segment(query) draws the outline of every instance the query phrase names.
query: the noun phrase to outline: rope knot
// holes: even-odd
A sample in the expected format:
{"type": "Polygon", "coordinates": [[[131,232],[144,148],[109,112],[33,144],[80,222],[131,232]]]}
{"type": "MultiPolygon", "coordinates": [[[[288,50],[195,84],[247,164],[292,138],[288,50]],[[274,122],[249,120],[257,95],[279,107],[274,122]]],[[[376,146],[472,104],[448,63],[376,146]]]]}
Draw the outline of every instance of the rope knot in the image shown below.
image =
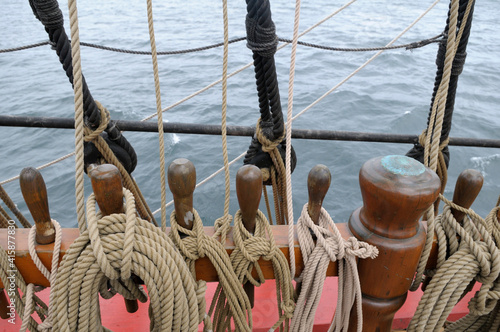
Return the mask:
{"type": "Polygon", "coordinates": [[[110,119],[110,115],[108,110],[101,104],[96,100],[95,101],[95,102],[97,106],[100,111],[101,117],[101,121],[98,128],[97,128],[93,131],[87,126],[85,127],[84,140],[86,142],[88,142],[95,141],[100,135],[108,126],[110,119]]]}
{"type": "Polygon", "coordinates": [[[285,135],[285,131],[283,131],[281,135],[277,138],[273,140],[270,139],[266,136],[265,131],[266,126],[261,127],[261,121],[260,118],[257,122],[256,129],[256,133],[255,131],[258,141],[261,143],[262,147],[262,151],[269,153],[275,150],[280,145],[283,140],[285,135]]]}

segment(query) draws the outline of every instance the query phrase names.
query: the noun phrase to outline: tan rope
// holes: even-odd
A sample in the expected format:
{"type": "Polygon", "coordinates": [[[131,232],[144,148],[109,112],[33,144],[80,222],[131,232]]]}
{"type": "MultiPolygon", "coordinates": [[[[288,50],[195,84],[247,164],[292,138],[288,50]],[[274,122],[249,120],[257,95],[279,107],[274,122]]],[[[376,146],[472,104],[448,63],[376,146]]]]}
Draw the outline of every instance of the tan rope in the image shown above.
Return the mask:
{"type": "Polygon", "coordinates": [[[104,139],[100,134],[106,127],[110,119],[109,113],[105,107],[100,104],[96,99],[95,101],[97,106],[101,113],[101,123],[98,129],[92,131],[88,128],[84,128],[85,137],[84,138],[85,141],[92,141],[103,157],[105,162],[115,165],[120,172],[125,187],[133,193],[134,197],[137,197],[137,208],[141,217],[144,219],[151,221],[157,226],[157,224],[137,184],[130,174],[127,171],[115,155],[104,139]]]}
{"type": "MultiPolygon", "coordinates": [[[[62,237],[61,225],[57,221],[52,220],[55,230],[55,239],[51,267],[51,271],[48,270],[39,258],[35,248],[36,244],[35,236],[36,234],[36,226],[33,226],[30,230],[28,240],[28,246],[31,258],[40,272],[49,280],[50,285],[55,285],[59,263],[60,250],[62,237]]],[[[32,284],[27,285],[27,291],[25,295],[25,305],[26,307],[23,314],[21,330],[23,331],[27,329],[30,321],[31,316],[35,310],[36,306],[36,299],[34,296],[35,292],[42,290],[44,287],[36,287],[32,284]]],[[[51,331],[53,327],[52,324],[52,319],[53,313],[50,304],[54,302],[54,292],[50,291],[48,311],[41,324],[38,325],[37,330],[40,331],[51,331]]]]}
{"type": "MultiPolygon", "coordinates": [[[[245,229],[242,219],[241,209],[235,215],[235,219],[233,231],[233,236],[235,247],[230,257],[232,266],[241,285],[249,282],[255,286],[260,286],[265,280],[257,260],[261,258],[272,263],[276,281],[276,287],[277,301],[279,317],[277,322],[269,329],[273,331],[279,327],[288,331],[289,327],[289,321],[292,317],[295,306],[294,299],[294,292],[287,260],[284,255],[276,246],[270,225],[265,216],[260,210],[257,211],[256,224],[254,234],[245,229]],[[257,272],[258,278],[253,278],[252,271],[254,267],[257,272]]],[[[230,319],[232,315],[230,307],[225,293],[219,283],[213,298],[217,298],[217,304],[215,312],[217,331],[224,331],[230,329],[230,319]]]]}
{"type": "Polygon", "coordinates": [[[9,259],[6,250],[0,246],[0,280],[2,280],[7,291],[7,294],[15,304],[16,310],[20,317],[25,317],[26,312],[30,313],[23,321],[22,326],[24,326],[24,332],[27,328],[31,331],[36,331],[39,324],[31,315],[34,310],[37,313],[41,320],[44,320],[48,313],[48,308],[34,293],[28,294],[28,288],[21,274],[9,259]],[[32,304],[32,308],[27,308],[25,303],[27,298],[33,298],[32,304]],[[27,296],[33,294],[34,295],[29,297],[27,296]],[[23,292],[22,297],[20,292],[23,292]]]}
{"type": "Polygon", "coordinates": [[[164,135],[163,126],[160,83],[159,77],[157,55],[154,31],[153,11],[152,6],[152,0],[147,0],[147,11],[149,31],[151,49],[152,53],[152,60],[154,76],[157,113],[159,148],[161,191],[161,219],[162,231],[166,231],[167,216],[166,207],[166,194],[165,161],[164,135]]]}
{"type": "MultiPolygon", "coordinates": [[[[469,309],[476,321],[479,316],[488,315],[494,308],[497,303],[490,300],[498,297],[498,278],[500,274],[500,251],[494,241],[489,230],[492,218],[483,219],[470,209],[465,209],[460,207],[441,196],[446,205],[442,214],[436,220],[439,253],[437,270],[426,289],[407,331],[427,331],[437,329],[443,326],[447,317],[455,305],[460,299],[464,291],[473,279],[483,284],[469,304],[469,309]],[[451,208],[468,214],[461,226],[454,218],[451,212],[451,208]],[[447,255],[446,250],[448,246],[450,258],[442,257],[447,255]],[[457,237],[461,239],[457,243],[457,237]],[[450,246],[446,245],[449,240],[450,246]]],[[[466,329],[462,331],[472,331],[466,329]]]]}
{"type": "Polygon", "coordinates": [[[71,38],[71,46],[73,73],[74,102],[75,104],[75,152],[76,156],[75,161],[75,182],[77,218],[80,232],[84,232],[85,222],[84,184],[84,148],[83,144],[84,132],[84,124],[83,95],[81,63],[80,54],[80,46],[78,22],[77,0],[69,0],[68,4],[70,20],[71,38]]]}
{"type": "Polygon", "coordinates": [[[224,243],[228,232],[232,217],[229,213],[230,197],[230,179],[228,155],[227,142],[227,85],[228,53],[229,42],[228,21],[228,17],[227,0],[222,0],[223,10],[224,36],[223,59],[222,84],[222,115],[221,124],[222,146],[223,161],[224,165],[225,183],[224,215],[215,221],[216,236],[220,236],[221,243],[224,243]]]}
{"type": "MultiPolygon", "coordinates": [[[[24,216],[19,210],[8,194],[0,184],[0,197],[2,200],[6,205],[14,214],[17,218],[23,227],[27,228],[31,228],[31,224],[24,216]]],[[[3,215],[8,219],[12,219],[5,214],[3,215]]],[[[2,210],[5,212],[3,209],[2,210]]]]}
{"type": "MultiPolygon", "coordinates": [[[[235,325],[237,331],[251,331],[252,317],[250,305],[248,298],[243,289],[233,269],[231,269],[231,261],[223,245],[213,237],[208,236],[204,233],[202,221],[195,209],[193,209],[194,220],[192,230],[185,229],[177,223],[175,209],[170,216],[171,230],[169,235],[185,259],[190,269],[192,276],[196,277],[195,264],[196,260],[206,256],[213,264],[219,278],[219,282],[228,300],[229,305],[235,325]],[[180,232],[187,236],[181,238],[180,232]]],[[[214,329],[219,332],[220,321],[214,320],[214,329]]],[[[215,305],[216,298],[215,297],[210,309],[209,315],[211,315],[215,305]]]]}
{"type": "MultiPolygon", "coordinates": [[[[459,0],[451,0],[450,11],[449,31],[446,48],[443,72],[440,84],[436,93],[429,120],[428,127],[419,139],[424,149],[424,164],[437,173],[442,181],[441,186],[441,192],[443,194],[447,179],[447,172],[441,150],[448,144],[448,139],[440,144],[443,120],[446,107],[446,103],[451,72],[453,62],[459,42],[456,32],[458,21],[459,0]]],[[[426,265],[431,251],[434,234],[435,223],[434,206],[431,206],[424,214],[427,224],[427,233],[425,245],[418,264],[415,278],[409,290],[414,291],[419,287],[422,280],[426,265]]],[[[465,16],[465,23],[470,10],[470,1],[465,16]]],[[[458,38],[460,38],[462,33],[460,31],[458,38]]]]}
{"type": "Polygon", "coordinates": [[[165,233],[150,223],[136,216],[134,196],[124,188],[125,214],[114,214],[102,218],[96,211],[95,197],[92,193],[87,202],[87,229],[74,242],[67,251],[60,265],[56,284],[53,290],[55,294],[53,308],[55,314],[53,327],[58,331],[74,331],[79,330],[102,331],[98,297],[98,292],[102,293],[103,297],[108,298],[117,291],[128,299],[137,299],[143,303],[148,299],[143,292],[130,278],[133,273],[145,282],[150,298],[151,331],[196,331],[199,322],[200,312],[205,308],[199,308],[200,297],[195,290],[195,282],[182,258],[165,233]],[[114,288],[113,292],[108,291],[108,280],[114,288]]]}
{"type": "Polygon", "coordinates": [[[357,325],[357,332],[362,331],[361,288],[358,275],[356,257],[363,258],[375,258],[378,254],[377,248],[364,242],[360,242],[354,237],[344,240],[332,219],[324,208],[321,209],[318,225],[314,224],[308,213],[308,203],[303,206],[302,214],[297,222],[297,233],[304,263],[304,269],[300,277],[301,281],[301,289],[291,326],[291,331],[312,331],[314,323],[314,317],[322,292],[329,261],[338,261],[338,278],[339,290],[336,310],[329,331],[347,331],[351,309],[356,301],[357,325]],[[317,237],[315,242],[310,231],[317,237]]]}

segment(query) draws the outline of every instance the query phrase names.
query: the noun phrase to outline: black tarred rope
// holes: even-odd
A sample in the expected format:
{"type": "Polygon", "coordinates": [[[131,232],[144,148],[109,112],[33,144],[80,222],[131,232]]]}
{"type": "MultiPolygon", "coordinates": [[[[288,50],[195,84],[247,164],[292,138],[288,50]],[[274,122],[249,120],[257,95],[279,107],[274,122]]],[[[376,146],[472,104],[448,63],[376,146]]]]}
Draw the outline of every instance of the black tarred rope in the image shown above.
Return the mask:
{"type": "MultiPolygon", "coordinates": [[[[252,50],[253,54],[255,75],[259,102],[260,115],[260,128],[267,139],[274,141],[278,139],[284,135],[284,123],[280,98],[274,55],[276,52],[279,39],[276,34],[275,26],[272,20],[271,13],[270,4],[268,0],[246,0],[247,6],[246,26],[247,36],[247,47],[252,50]]],[[[272,163],[271,159],[267,153],[262,152],[262,146],[255,136],[251,142],[244,160],[244,164],[254,164],[261,168],[270,166],[272,163]]],[[[278,147],[280,152],[284,157],[285,145],[284,139],[278,147]]],[[[296,163],[296,157],[292,148],[292,171],[296,163]]]]}
{"type": "MultiPolygon", "coordinates": [[[[473,13],[475,1],[473,1],[467,21],[468,22],[464,22],[464,17],[469,0],[460,0],[459,5],[457,32],[464,23],[465,25],[461,39],[457,48],[457,51],[452,66],[449,84],[446,104],[440,140],[440,144],[447,139],[451,130],[452,119],[459,76],[462,72],[466,56],[466,50],[472,24],[473,13]]],[[[446,48],[446,38],[440,42],[436,60],[437,69],[434,87],[429,114],[427,122],[428,129],[433,106],[437,92],[442,79],[444,67],[446,48]]],[[[406,155],[424,163],[424,148],[418,141],[411,150],[406,155]]],[[[450,155],[447,145],[442,151],[447,166],[448,168],[450,155]]],[[[449,10],[444,35],[448,37],[450,14],[449,10]]],[[[433,133],[426,133],[429,135],[433,133]]]]}
{"type": "MultiPolygon", "coordinates": [[[[49,36],[50,41],[56,52],[70,82],[73,84],[73,73],[71,49],[71,45],[63,25],[64,21],[62,13],[56,0],[28,0],[35,16],[44,26],[49,36]]],[[[115,126],[111,121],[106,129],[107,135],[103,135],[113,151],[128,172],[131,173],[135,169],[137,162],[137,156],[132,146],[115,126]]],[[[100,112],[90,92],[83,76],[83,96],[84,118],[85,124],[94,131],[99,125],[101,120],[100,116],[100,112]]],[[[86,143],[85,150],[85,164],[87,165],[97,160],[98,156],[97,148],[91,143],[86,143]]]]}

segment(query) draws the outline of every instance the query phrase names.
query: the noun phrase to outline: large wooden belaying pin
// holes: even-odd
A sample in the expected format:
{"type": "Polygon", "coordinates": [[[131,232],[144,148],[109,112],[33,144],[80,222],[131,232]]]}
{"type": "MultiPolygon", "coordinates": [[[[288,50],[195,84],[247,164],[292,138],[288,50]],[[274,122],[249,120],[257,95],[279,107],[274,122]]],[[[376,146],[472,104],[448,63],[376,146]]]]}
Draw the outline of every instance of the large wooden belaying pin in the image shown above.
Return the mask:
{"type": "MultiPolygon", "coordinates": [[[[354,211],[349,220],[349,228],[355,237],[379,248],[378,258],[359,261],[358,269],[363,297],[362,301],[363,313],[363,331],[391,331],[392,321],[395,313],[405,302],[408,290],[411,285],[425,241],[425,229],[419,220],[423,214],[437,199],[440,189],[440,181],[436,173],[412,158],[392,155],[372,159],[366,162],[360,170],[359,178],[363,201],[363,206],[354,211]]],[[[349,331],[356,331],[356,318],[353,313],[350,322],[349,331]]]]}
{"type": "MultiPolygon", "coordinates": [[[[107,216],[113,214],[119,214],[123,213],[123,188],[121,175],[117,167],[111,164],[103,164],[90,168],[88,173],[91,180],[93,190],[97,204],[103,216],[107,216]]],[[[134,300],[124,299],[127,312],[134,313],[138,310],[138,301],[134,300]]]]}
{"type": "Polygon", "coordinates": [[[23,197],[34,220],[36,229],[36,233],[35,238],[37,243],[42,244],[47,244],[55,242],[55,229],[52,223],[50,215],[47,193],[46,186],[42,176],[38,170],[32,167],[27,167],[22,170],[20,174],[20,186],[23,197]]]}

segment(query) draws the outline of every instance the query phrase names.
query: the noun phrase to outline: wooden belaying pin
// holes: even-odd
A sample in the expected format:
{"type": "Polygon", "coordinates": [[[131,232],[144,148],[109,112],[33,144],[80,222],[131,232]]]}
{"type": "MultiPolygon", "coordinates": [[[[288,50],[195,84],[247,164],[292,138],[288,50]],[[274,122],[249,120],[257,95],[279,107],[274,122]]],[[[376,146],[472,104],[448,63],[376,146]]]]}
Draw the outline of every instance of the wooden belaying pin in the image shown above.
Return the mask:
{"type": "Polygon", "coordinates": [[[331,180],[331,174],[327,166],[319,164],[313,167],[309,173],[307,182],[308,190],[308,212],[311,219],[316,225],[318,225],[323,201],[327,193],[330,186],[331,180]]]}
{"type": "MultiPolygon", "coordinates": [[[[358,270],[362,293],[363,332],[390,332],[394,315],[404,303],[418,264],[425,241],[425,229],[419,220],[422,215],[437,199],[440,189],[440,180],[434,172],[419,162],[411,158],[395,155],[371,159],[362,166],[359,175],[360,185],[364,206],[354,211],[349,220],[349,229],[356,238],[378,247],[379,255],[374,259],[363,259],[358,261],[358,270]]],[[[357,330],[356,310],[352,310],[348,332],[357,330]]]]}
{"type": "Polygon", "coordinates": [[[49,210],[46,186],[42,176],[39,171],[31,167],[23,169],[20,174],[20,186],[23,197],[34,220],[36,228],[36,234],[35,238],[38,244],[48,244],[54,242],[55,238],[55,229],[52,223],[49,210]]]}
{"type": "MultiPolygon", "coordinates": [[[[262,193],[262,173],[259,168],[253,165],[245,165],[239,169],[236,175],[236,190],[244,227],[253,235],[256,225],[256,217],[259,206],[262,193]]],[[[254,293],[255,287],[250,282],[246,282],[243,286],[252,307],[254,306],[254,293]]]]}
{"type": "MultiPolygon", "coordinates": [[[[103,216],[107,216],[113,214],[118,214],[123,213],[123,189],[121,176],[117,167],[110,164],[101,164],[89,170],[88,174],[91,180],[92,186],[96,201],[103,216]]],[[[136,312],[138,309],[138,304],[137,300],[132,300],[124,299],[127,312],[132,313],[136,312]]]]}
{"type": "MultiPolygon", "coordinates": [[[[462,172],[457,179],[452,202],[466,209],[470,208],[477,197],[482,187],[484,179],[482,175],[478,170],[469,169],[462,172]]],[[[438,249],[436,235],[435,240],[425,268],[432,269],[436,268],[437,260],[437,253],[438,249]]],[[[451,212],[455,219],[461,225],[466,214],[453,208],[451,208],[451,212]]],[[[430,282],[431,278],[426,278],[422,287],[423,291],[429,282],[430,282]]]]}
{"type": "Polygon", "coordinates": [[[191,230],[193,226],[194,219],[193,208],[193,195],[196,184],[196,171],[192,162],[184,158],[180,158],[174,160],[169,166],[167,172],[168,184],[173,196],[177,223],[182,227],[191,230]]]}
{"type": "Polygon", "coordinates": [[[10,303],[10,302],[7,298],[4,289],[0,288],[0,318],[4,319],[13,318],[9,315],[10,311],[8,307],[10,303]]]}

